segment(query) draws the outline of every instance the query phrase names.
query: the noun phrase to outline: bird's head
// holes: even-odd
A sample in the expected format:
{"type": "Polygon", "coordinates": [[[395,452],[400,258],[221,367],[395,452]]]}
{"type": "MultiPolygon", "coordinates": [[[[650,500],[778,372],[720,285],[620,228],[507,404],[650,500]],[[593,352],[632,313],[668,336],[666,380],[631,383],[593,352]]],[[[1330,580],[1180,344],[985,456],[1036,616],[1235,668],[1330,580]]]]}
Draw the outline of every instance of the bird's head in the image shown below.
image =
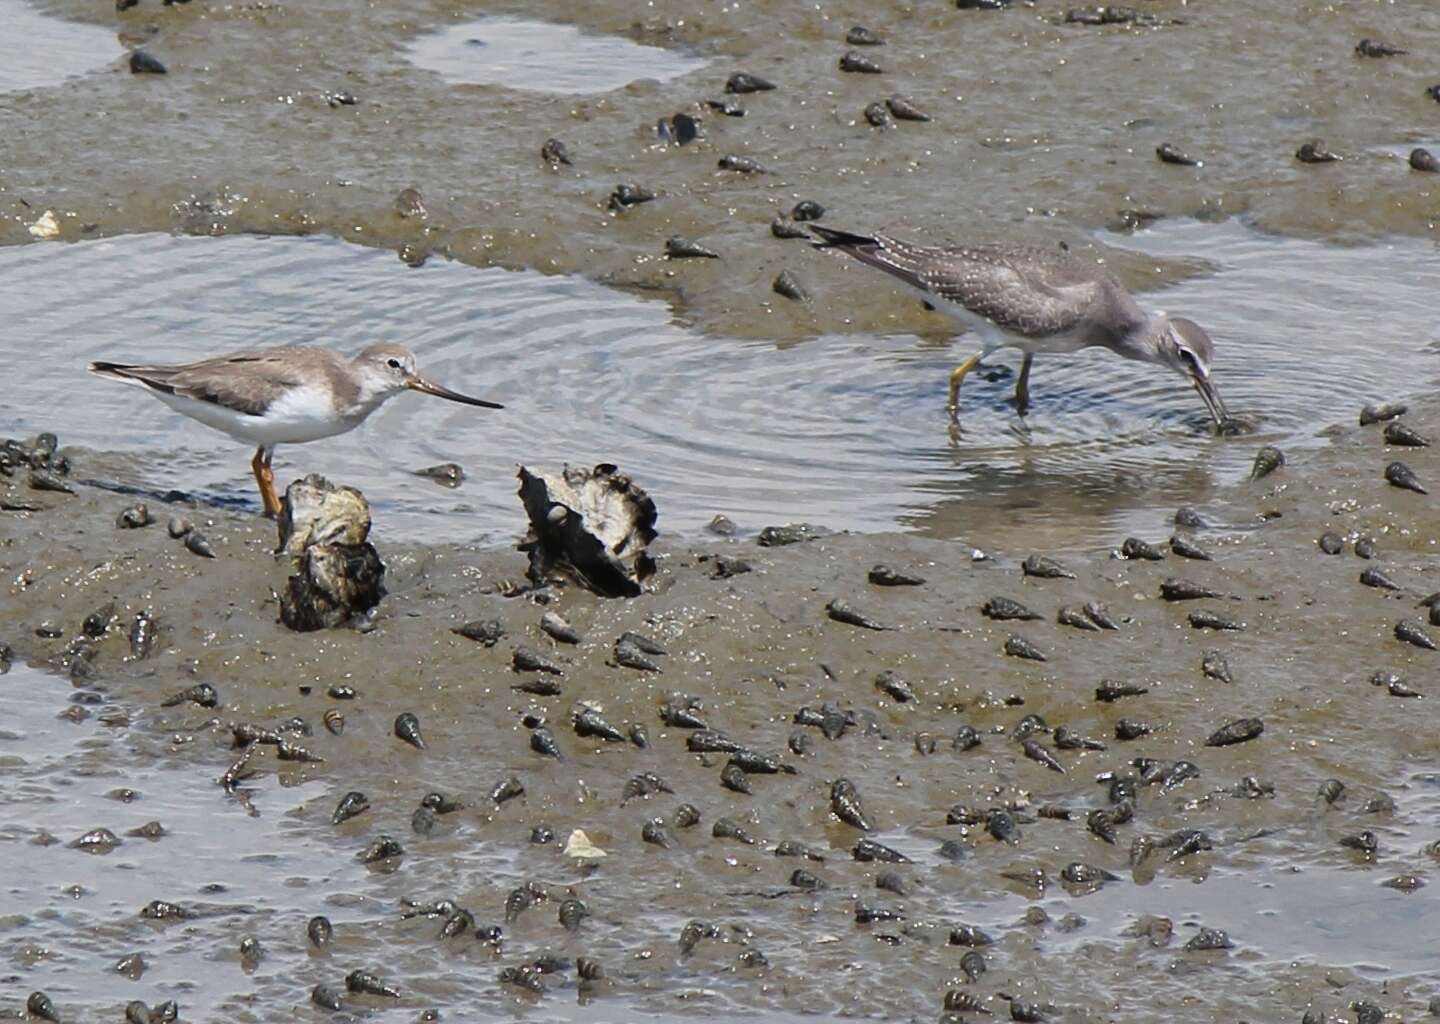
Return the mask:
{"type": "Polygon", "coordinates": [[[501,409],[502,405],[460,394],[418,375],[414,353],[399,344],[382,343],[369,346],[353,359],[362,381],[362,400],[382,401],[405,390],[413,390],[465,404],[488,408],[501,409]]]}
{"type": "Polygon", "coordinates": [[[1154,340],[1157,361],[1181,374],[1194,386],[1217,425],[1223,425],[1230,417],[1210,377],[1215,346],[1208,335],[1197,323],[1182,317],[1168,317],[1162,314],[1157,316],[1158,330],[1154,340]]]}

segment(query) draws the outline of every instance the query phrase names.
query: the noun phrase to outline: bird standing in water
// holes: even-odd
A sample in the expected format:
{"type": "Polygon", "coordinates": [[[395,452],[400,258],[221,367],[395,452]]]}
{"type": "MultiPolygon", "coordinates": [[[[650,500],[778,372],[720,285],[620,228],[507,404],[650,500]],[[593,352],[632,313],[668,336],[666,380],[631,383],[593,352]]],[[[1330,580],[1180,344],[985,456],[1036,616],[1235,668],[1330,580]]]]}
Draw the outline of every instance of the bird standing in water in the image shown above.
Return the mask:
{"type": "Polygon", "coordinates": [[[878,235],[868,236],[808,225],[817,238],[816,249],[834,249],[888,273],[915,289],[932,308],[940,307],[980,336],[982,351],[963,362],[950,375],[948,408],[953,418],[957,415],[959,390],[965,376],[990,353],[1008,345],[1025,353],[1015,395],[1021,416],[1029,410],[1029,374],[1035,353],[1067,353],[1094,346],[1104,347],[1124,357],[1166,367],[1184,376],[1195,388],[1219,428],[1230,420],[1210,375],[1214,346],[1203,328],[1188,319],[1143,311],[1114,275],[1094,263],[1081,260],[1062,250],[1010,244],[927,246],[878,235]]]}
{"type": "Polygon", "coordinates": [[[212,428],[257,446],[251,465],[267,515],[278,515],[280,508],[271,465],[275,445],[309,442],[351,431],[389,399],[409,389],[474,406],[499,409],[504,406],[454,392],[417,374],[414,353],[400,344],[372,344],[351,359],[324,347],[282,346],[248,350],[177,365],[126,364],[99,360],[88,365],[92,374],[142,387],[173,409],[212,428]]]}

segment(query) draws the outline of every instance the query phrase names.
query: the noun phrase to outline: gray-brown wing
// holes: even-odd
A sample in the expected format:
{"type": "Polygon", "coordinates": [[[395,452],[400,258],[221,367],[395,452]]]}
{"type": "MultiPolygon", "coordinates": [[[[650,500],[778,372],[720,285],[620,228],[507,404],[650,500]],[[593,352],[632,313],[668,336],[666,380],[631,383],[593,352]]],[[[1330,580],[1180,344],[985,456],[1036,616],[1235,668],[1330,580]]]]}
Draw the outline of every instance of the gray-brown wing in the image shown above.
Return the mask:
{"type": "Polygon", "coordinates": [[[137,380],[157,390],[219,405],[250,415],[262,415],[271,403],[286,390],[304,383],[318,370],[329,378],[343,359],[328,349],[285,346],[244,351],[179,365],[148,365],[101,363],[92,364],[91,372],[137,380]]]}
{"type": "Polygon", "coordinates": [[[1143,319],[1143,314],[1126,291],[1107,271],[1057,251],[1025,246],[922,246],[877,236],[878,247],[873,256],[876,264],[910,283],[989,320],[1003,330],[1028,337],[1044,337],[1078,331],[1096,336],[1124,331],[1143,319]]]}

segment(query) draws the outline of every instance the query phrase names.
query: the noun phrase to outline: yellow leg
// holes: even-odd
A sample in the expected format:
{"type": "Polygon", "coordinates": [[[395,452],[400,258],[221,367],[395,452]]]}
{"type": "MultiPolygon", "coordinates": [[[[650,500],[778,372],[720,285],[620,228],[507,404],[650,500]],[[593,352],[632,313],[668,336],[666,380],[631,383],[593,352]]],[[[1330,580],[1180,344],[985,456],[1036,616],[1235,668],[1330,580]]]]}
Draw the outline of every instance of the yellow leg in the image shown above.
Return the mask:
{"type": "Polygon", "coordinates": [[[1022,416],[1026,415],[1029,407],[1029,398],[1028,379],[1033,359],[1033,354],[1025,353],[1020,374],[1016,389],[1017,412],[1022,416]]]}
{"type": "Polygon", "coordinates": [[[264,507],[264,514],[268,517],[277,517],[281,509],[281,504],[274,487],[274,477],[270,466],[273,449],[262,447],[258,448],[252,461],[252,467],[264,507]]]}
{"type": "Polygon", "coordinates": [[[953,420],[958,414],[958,396],[961,384],[966,375],[979,364],[981,356],[977,354],[966,360],[951,373],[949,380],[949,402],[947,407],[953,420]]]}

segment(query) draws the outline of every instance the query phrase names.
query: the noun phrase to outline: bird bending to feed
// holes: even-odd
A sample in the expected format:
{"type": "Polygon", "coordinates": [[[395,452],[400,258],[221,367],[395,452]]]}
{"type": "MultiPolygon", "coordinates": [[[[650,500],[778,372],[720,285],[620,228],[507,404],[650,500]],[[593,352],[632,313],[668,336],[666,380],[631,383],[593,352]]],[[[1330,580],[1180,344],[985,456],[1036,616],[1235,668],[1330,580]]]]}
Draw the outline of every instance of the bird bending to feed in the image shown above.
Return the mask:
{"type": "Polygon", "coordinates": [[[1094,346],[1104,347],[1124,357],[1165,366],[1181,374],[1194,386],[1217,425],[1223,427],[1230,418],[1210,376],[1214,345],[1204,330],[1188,319],[1143,311],[1111,272],[1059,249],[1005,244],[926,246],[879,235],[865,236],[807,224],[819,240],[816,249],[834,249],[892,275],[916,289],[930,306],[942,308],[981,336],[982,351],[961,363],[949,377],[949,411],[956,416],[960,386],[965,376],[990,352],[1012,345],[1025,353],[1016,390],[1017,409],[1024,416],[1029,406],[1028,378],[1035,353],[1067,353],[1094,346]]]}
{"type": "Polygon", "coordinates": [[[281,346],[248,350],[178,365],[147,365],[96,361],[89,364],[90,373],[143,387],[174,410],[237,439],[257,445],[252,467],[267,516],[281,511],[270,463],[276,445],[314,441],[353,430],[387,400],[409,389],[470,405],[498,409],[504,406],[456,393],[417,374],[414,353],[400,344],[373,344],[351,359],[321,346],[281,346]]]}

